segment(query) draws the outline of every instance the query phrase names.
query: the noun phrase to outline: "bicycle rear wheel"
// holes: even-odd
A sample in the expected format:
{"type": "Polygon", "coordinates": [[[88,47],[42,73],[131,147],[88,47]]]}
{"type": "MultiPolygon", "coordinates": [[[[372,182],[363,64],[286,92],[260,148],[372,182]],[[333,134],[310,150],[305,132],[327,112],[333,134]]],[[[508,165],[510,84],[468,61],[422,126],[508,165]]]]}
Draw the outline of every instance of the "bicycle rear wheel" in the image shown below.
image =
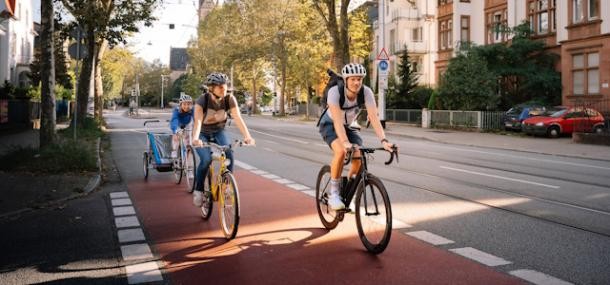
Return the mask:
{"type": "Polygon", "coordinates": [[[186,190],[190,193],[194,192],[196,172],[197,167],[196,156],[194,150],[191,146],[187,146],[186,154],[186,158],[183,162],[183,169],[185,169],[186,183],[186,190]]]}
{"type": "Polygon", "coordinates": [[[230,240],[235,237],[238,229],[239,219],[239,191],[234,177],[231,172],[228,171],[223,173],[221,187],[220,185],[219,200],[219,214],[221,227],[226,238],[230,240]]]}
{"type": "Polygon", "coordinates": [[[322,223],[326,229],[333,229],[337,226],[339,222],[343,217],[344,212],[339,212],[332,210],[328,204],[328,198],[330,191],[330,181],[331,177],[330,172],[330,165],[324,165],[320,170],[318,176],[316,184],[316,206],[318,214],[322,223]]]}
{"type": "Polygon", "coordinates": [[[176,185],[181,183],[184,171],[183,164],[184,159],[183,158],[183,154],[182,147],[179,145],[177,149],[177,157],[173,162],[172,166],[174,174],[175,181],[176,185]]]}
{"type": "Polygon", "coordinates": [[[366,185],[361,181],[356,194],[355,203],[356,220],[359,236],[366,249],[371,253],[378,254],[384,251],[389,243],[392,229],[392,217],[390,200],[386,190],[383,184],[379,178],[369,174],[366,185]]]}
{"type": "Polygon", "coordinates": [[[212,213],[213,205],[213,198],[211,194],[212,180],[212,176],[211,172],[208,172],[208,173],[203,183],[204,183],[203,191],[204,199],[202,206],[200,207],[202,216],[204,220],[208,220],[210,217],[212,213]]]}

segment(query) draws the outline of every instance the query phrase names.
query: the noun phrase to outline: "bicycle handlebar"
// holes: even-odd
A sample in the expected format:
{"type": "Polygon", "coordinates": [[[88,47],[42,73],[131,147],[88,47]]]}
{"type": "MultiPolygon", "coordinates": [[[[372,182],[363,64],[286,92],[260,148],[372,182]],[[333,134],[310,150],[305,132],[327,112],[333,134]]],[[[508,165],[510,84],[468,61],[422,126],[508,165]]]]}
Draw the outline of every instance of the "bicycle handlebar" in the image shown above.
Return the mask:
{"type": "Polygon", "coordinates": [[[235,146],[241,146],[239,147],[250,146],[256,146],[251,144],[246,144],[246,143],[240,140],[236,140],[231,143],[232,144],[226,145],[221,145],[211,142],[203,142],[202,145],[198,146],[193,145],[192,147],[195,148],[213,147],[214,148],[222,151],[226,151],[231,148],[235,146]]]}
{"type": "MultiPolygon", "coordinates": [[[[392,146],[392,150],[390,153],[390,158],[386,161],[383,163],[386,165],[390,165],[393,161],[395,157],[396,159],[396,163],[400,163],[399,162],[398,148],[394,145],[392,146]]],[[[353,154],[356,149],[356,145],[352,145],[352,147],[350,148],[344,161],[344,165],[346,165],[350,163],[353,157],[353,154]]],[[[378,150],[388,151],[386,149],[382,147],[372,148],[366,148],[362,147],[364,148],[357,148],[363,153],[373,153],[378,150]]]]}
{"type": "Polygon", "coordinates": [[[161,121],[158,120],[146,120],[145,122],[144,120],[143,126],[146,126],[147,123],[157,123],[161,121]]]}

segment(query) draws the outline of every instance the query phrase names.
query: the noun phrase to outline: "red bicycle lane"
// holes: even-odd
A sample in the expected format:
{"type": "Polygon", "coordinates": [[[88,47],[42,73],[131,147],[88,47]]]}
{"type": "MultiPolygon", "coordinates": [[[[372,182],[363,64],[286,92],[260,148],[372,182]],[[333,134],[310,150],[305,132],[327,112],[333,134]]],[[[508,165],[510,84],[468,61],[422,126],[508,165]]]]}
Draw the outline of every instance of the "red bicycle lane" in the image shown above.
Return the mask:
{"type": "Polygon", "coordinates": [[[386,252],[376,256],[366,252],[358,237],[354,216],[350,215],[334,230],[328,231],[323,228],[317,214],[313,197],[244,170],[236,170],[236,176],[240,190],[241,210],[239,230],[234,240],[226,241],[220,231],[216,203],[211,218],[207,222],[202,219],[198,208],[192,206],[192,196],[184,190],[184,184],[176,185],[168,175],[152,175],[147,183],[138,179],[128,182],[129,190],[154,252],[163,263],[162,269],[172,284],[333,284],[523,284],[521,280],[413,238],[395,230],[386,252]]]}

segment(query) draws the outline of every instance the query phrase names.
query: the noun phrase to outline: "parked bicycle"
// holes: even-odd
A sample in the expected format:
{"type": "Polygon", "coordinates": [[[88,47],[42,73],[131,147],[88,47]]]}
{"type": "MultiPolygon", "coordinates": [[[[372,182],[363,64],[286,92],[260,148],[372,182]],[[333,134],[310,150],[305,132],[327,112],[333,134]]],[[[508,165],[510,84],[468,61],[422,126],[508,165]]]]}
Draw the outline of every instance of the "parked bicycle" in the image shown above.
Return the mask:
{"type": "Polygon", "coordinates": [[[226,239],[233,239],[236,235],[238,228],[240,216],[240,203],[238,186],[235,178],[233,174],[227,167],[227,162],[226,151],[235,146],[248,146],[241,141],[236,141],[230,145],[224,146],[211,142],[205,143],[201,146],[194,146],[194,148],[203,147],[210,147],[212,152],[212,163],[209,168],[208,174],[204,180],[204,201],[201,207],[201,212],[203,219],[208,220],[212,214],[213,202],[217,201],[219,210],[218,212],[221,227],[226,239]],[[214,164],[218,165],[216,171],[214,164]]]}
{"type": "Polygon", "coordinates": [[[195,180],[196,160],[194,150],[190,144],[190,137],[191,129],[181,125],[180,128],[176,133],[179,143],[177,147],[177,157],[173,161],[173,168],[175,181],[176,185],[181,183],[182,177],[186,177],[186,188],[188,192],[192,192],[194,189],[195,180]]]}
{"type": "MultiPolygon", "coordinates": [[[[369,252],[376,254],[383,252],[389,243],[392,229],[392,214],[390,200],[384,185],[379,178],[368,172],[367,156],[371,155],[378,150],[386,150],[382,148],[359,148],[362,154],[360,157],[352,157],[356,147],[352,146],[346,157],[344,164],[350,163],[352,159],[359,159],[363,161],[359,171],[353,180],[342,176],[341,195],[344,204],[349,206],[355,196],[354,211],[350,207],[337,211],[332,210],[328,203],[328,198],[330,194],[330,165],[324,165],[319,172],[316,185],[316,205],[318,214],[322,223],[326,229],[334,229],[344,218],[345,214],[355,211],[358,233],[362,243],[369,252]]],[[[398,164],[398,150],[394,148],[389,159],[385,164],[390,165],[395,157],[398,164]]]]}

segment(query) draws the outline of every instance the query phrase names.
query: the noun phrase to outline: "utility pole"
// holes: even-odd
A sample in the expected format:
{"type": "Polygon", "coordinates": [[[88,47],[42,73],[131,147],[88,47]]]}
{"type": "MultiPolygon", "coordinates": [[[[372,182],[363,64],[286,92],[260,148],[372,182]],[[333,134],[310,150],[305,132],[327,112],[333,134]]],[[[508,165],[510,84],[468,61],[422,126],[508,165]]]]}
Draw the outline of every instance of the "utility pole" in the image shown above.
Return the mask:
{"type": "MultiPolygon", "coordinates": [[[[378,84],[379,86],[379,117],[382,125],[385,130],[385,118],[386,120],[385,111],[385,90],[382,86],[378,84]]],[[[380,9],[381,9],[380,13],[381,17],[381,46],[383,50],[385,47],[385,12],[386,14],[385,0],[380,0],[381,2],[380,9]]],[[[379,69],[377,73],[379,76],[379,69]]]]}
{"type": "Polygon", "coordinates": [[[163,75],[162,73],[161,78],[161,101],[160,105],[161,109],[164,109],[164,84],[165,80],[167,77],[167,75],[163,75]]]}

